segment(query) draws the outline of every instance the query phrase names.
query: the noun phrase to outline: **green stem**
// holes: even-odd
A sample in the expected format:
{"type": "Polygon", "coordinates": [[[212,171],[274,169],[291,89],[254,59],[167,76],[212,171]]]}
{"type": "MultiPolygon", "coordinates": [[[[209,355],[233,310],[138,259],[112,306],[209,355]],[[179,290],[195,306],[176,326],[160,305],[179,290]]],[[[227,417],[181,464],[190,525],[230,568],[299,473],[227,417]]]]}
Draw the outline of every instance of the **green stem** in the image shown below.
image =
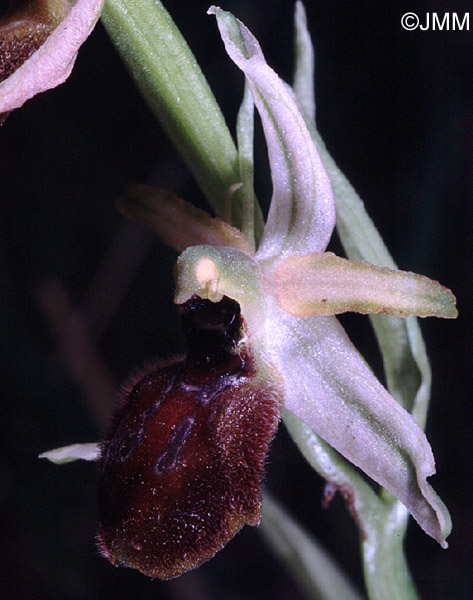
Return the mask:
{"type": "MultiPolygon", "coordinates": [[[[238,153],[219,107],[191,51],[160,0],[107,0],[102,13],[102,21],[143,97],[170,139],[186,163],[217,216],[223,216],[225,208],[225,199],[231,186],[241,182],[238,153]]],[[[235,226],[241,227],[242,216],[240,204],[237,200],[232,220],[235,226]]]]}
{"type": "Polygon", "coordinates": [[[361,544],[366,590],[370,600],[419,600],[405,557],[403,549],[403,542],[409,514],[404,506],[393,496],[384,492],[383,497],[389,495],[381,515],[372,513],[368,535],[363,539],[361,544]]]}
{"type": "Polygon", "coordinates": [[[406,563],[403,548],[403,541],[409,515],[408,511],[398,499],[384,489],[381,494],[377,494],[359,473],[356,469],[291,413],[285,411],[284,422],[291,436],[311,466],[324,478],[350,497],[349,504],[361,531],[361,550],[363,560],[366,590],[370,600],[417,600],[415,588],[406,563]]]}
{"type": "Polygon", "coordinates": [[[313,600],[362,600],[362,597],[326,550],[314,539],[295,521],[286,512],[283,507],[278,504],[267,491],[264,495],[262,517],[260,528],[261,532],[275,553],[294,577],[296,582],[307,598],[313,600]]]}

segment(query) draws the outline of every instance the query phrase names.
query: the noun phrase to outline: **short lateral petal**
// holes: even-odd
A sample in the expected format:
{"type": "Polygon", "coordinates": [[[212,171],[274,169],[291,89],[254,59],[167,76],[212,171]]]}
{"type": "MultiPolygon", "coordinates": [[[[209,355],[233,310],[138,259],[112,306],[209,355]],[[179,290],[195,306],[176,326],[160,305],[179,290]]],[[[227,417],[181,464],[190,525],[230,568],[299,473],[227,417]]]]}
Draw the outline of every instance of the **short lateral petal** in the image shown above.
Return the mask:
{"type": "Polygon", "coordinates": [[[257,254],[259,259],[282,258],[290,254],[324,250],[331,236],[335,221],[334,201],[329,180],[306,125],[289,88],[267,64],[257,41],[248,29],[232,15],[213,6],[209,12],[216,15],[220,31],[228,55],[244,73],[249,83],[257,109],[261,117],[267,144],[273,185],[273,196],[261,244],[257,254]]]}
{"type": "Polygon", "coordinates": [[[458,315],[455,306],[455,297],[449,289],[424,276],[409,272],[377,267],[363,260],[351,261],[327,252],[295,256],[291,256],[280,263],[275,272],[275,293],[281,307],[287,312],[295,316],[332,315],[350,311],[365,314],[375,314],[382,313],[399,317],[406,317],[413,315],[420,317],[433,316],[447,318],[454,318],[458,315]]]}
{"type": "Polygon", "coordinates": [[[335,317],[310,317],[302,319],[291,316],[274,305],[267,312],[265,346],[270,352],[270,359],[283,378],[286,393],[285,406],[346,458],[400,499],[423,529],[444,547],[451,527],[450,518],[447,510],[425,479],[435,473],[435,464],[431,448],[422,430],[411,416],[398,404],[373,375],[362,359],[335,317]]]}
{"type": "Polygon", "coordinates": [[[70,74],[80,47],[92,31],[99,17],[104,0],[78,0],[67,15],[46,40],[22,65],[0,84],[0,113],[11,111],[18,108],[35,95],[57,86],[65,81],[70,74]]]}
{"type": "Polygon", "coordinates": [[[238,229],[218,218],[212,218],[208,213],[177,197],[171,192],[140,184],[129,186],[122,197],[118,201],[118,208],[124,215],[135,220],[148,227],[157,235],[162,243],[180,252],[191,246],[206,244],[212,246],[228,246],[237,248],[249,254],[254,254],[254,248],[246,236],[238,229]]]}

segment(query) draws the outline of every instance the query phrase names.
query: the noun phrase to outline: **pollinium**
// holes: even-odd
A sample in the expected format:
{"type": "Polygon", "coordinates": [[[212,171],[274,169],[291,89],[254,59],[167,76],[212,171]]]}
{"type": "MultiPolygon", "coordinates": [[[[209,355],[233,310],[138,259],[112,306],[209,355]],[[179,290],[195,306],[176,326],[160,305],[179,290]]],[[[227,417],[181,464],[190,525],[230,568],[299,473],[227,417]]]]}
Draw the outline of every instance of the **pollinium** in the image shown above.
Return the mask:
{"type": "Polygon", "coordinates": [[[180,308],[180,317],[190,350],[187,357],[167,362],[159,361],[150,365],[130,380],[121,393],[122,401],[107,440],[102,443],[98,487],[99,525],[98,542],[102,553],[114,564],[136,568],[148,576],[164,579],[175,577],[199,565],[213,556],[246,524],[258,525],[261,511],[261,488],[266,453],[280,418],[281,400],[275,388],[260,375],[246,336],[245,327],[238,303],[228,298],[216,303],[194,296],[180,308]]]}

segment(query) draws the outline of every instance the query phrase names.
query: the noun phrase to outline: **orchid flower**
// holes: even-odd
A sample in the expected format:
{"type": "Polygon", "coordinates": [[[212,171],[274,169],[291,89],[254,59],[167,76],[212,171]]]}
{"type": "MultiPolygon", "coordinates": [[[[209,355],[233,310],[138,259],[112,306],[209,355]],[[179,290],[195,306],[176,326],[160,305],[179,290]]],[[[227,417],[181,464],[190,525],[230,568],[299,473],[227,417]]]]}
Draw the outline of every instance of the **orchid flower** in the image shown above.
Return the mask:
{"type": "Polygon", "coordinates": [[[69,77],[80,47],[92,31],[99,17],[104,0],[35,0],[19,10],[6,13],[0,22],[2,60],[0,76],[0,114],[7,113],[22,106],[26,101],[35,95],[60,85],[69,77]]]}
{"type": "MultiPolygon", "coordinates": [[[[450,290],[423,276],[371,264],[364,260],[348,260],[326,251],[335,226],[336,210],[331,181],[293,91],[267,64],[258,42],[249,30],[231,14],[213,6],[208,13],[215,15],[227,54],[246,77],[246,90],[237,125],[241,177],[228,189],[221,213],[228,215],[228,221],[214,217],[169,193],[146,186],[131,186],[118,204],[123,212],[154,229],[161,241],[180,252],[176,267],[175,303],[185,308],[197,298],[217,305],[230,299],[241,313],[243,336],[231,338],[235,353],[250,353],[261,385],[274,387],[274,405],[280,413],[283,404],[287,421],[300,418],[307,428],[307,438],[314,434],[399,499],[426,533],[446,548],[451,525],[448,511],[426,479],[435,473],[433,453],[424,433],[415,419],[378,381],[349,339],[335,315],[349,311],[365,314],[455,318],[455,299],[450,290]],[[268,149],[273,192],[267,219],[261,237],[258,229],[259,209],[254,205],[252,156],[253,104],[260,114],[268,149]],[[232,200],[239,193],[241,211],[233,211],[232,200]],[[232,214],[238,214],[238,229],[231,221],[232,214]]],[[[41,455],[58,463],[79,458],[98,461],[101,453],[98,445],[73,446],[41,455]]],[[[173,437],[162,457],[174,468],[194,421],[194,416],[180,433],[179,445],[173,437]]],[[[101,459],[103,469],[114,440],[105,445],[101,459]]],[[[183,571],[203,561],[181,561],[178,571],[183,571]]],[[[205,560],[224,544],[220,538],[210,553],[206,548],[205,560]]],[[[143,393],[136,388],[126,390],[127,397],[143,393]]],[[[172,568],[163,576],[176,576],[172,568]]],[[[266,449],[271,436],[265,435],[266,449]]],[[[254,515],[246,521],[254,524],[254,515]]]]}

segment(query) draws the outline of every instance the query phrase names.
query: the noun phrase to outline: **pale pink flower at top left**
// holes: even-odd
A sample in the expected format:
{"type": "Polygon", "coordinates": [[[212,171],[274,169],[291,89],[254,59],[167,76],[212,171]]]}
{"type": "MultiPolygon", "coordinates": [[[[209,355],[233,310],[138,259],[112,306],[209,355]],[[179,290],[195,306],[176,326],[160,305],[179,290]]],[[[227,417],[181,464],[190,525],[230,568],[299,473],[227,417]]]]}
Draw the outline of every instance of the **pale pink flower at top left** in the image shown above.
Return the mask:
{"type": "Polygon", "coordinates": [[[100,15],[104,0],[36,0],[17,10],[10,9],[0,21],[0,100],[0,112],[2,116],[21,106],[28,100],[37,94],[60,85],[69,77],[76,59],[80,47],[92,31],[100,15]]]}

